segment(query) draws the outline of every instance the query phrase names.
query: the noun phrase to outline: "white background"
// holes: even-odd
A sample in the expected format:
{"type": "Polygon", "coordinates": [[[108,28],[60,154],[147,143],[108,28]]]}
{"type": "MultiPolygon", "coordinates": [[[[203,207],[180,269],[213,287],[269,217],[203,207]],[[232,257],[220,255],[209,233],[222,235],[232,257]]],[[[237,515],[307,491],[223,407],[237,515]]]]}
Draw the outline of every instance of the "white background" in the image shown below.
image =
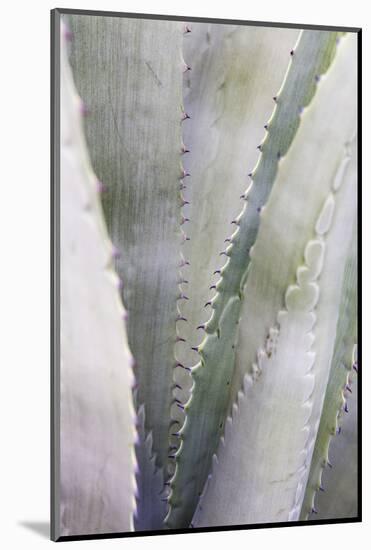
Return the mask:
{"type": "MultiPolygon", "coordinates": [[[[370,18],[366,14],[367,1],[361,0],[334,1],[318,0],[302,1],[277,0],[202,2],[193,0],[181,1],[97,1],[61,2],[61,6],[46,0],[23,1],[2,3],[0,25],[1,54],[0,77],[0,134],[2,159],[0,165],[0,236],[1,242],[0,333],[0,545],[7,549],[36,549],[54,544],[47,539],[47,524],[49,516],[49,9],[56,7],[91,9],[288,22],[352,26],[364,28],[364,153],[366,165],[370,154],[370,135],[369,103],[371,98],[369,65],[371,48],[369,32],[370,18]]],[[[291,528],[225,533],[183,535],[68,543],[71,548],[125,545],[127,549],[173,548],[176,543],[178,550],[190,545],[200,548],[204,545],[230,546],[234,544],[258,548],[323,548],[336,546],[365,548],[366,535],[371,540],[369,499],[367,494],[370,490],[370,442],[364,433],[364,524],[291,528]]],[[[366,211],[370,201],[369,166],[364,171],[364,304],[364,357],[368,359],[370,325],[366,307],[370,302],[370,213],[366,211]]],[[[370,433],[370,379],[368,365],[364,359],[364,424],[370,433]]]]}

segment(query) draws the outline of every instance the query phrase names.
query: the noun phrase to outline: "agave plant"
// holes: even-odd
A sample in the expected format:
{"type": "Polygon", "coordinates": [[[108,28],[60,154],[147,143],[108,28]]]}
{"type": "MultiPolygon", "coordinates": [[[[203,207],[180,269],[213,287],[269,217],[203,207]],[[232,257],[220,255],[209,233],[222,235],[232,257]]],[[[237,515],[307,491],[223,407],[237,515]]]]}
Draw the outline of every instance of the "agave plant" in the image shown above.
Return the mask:
{"type": "Polygon", "coordinates": [[[295,521],[301,519],[357,516],[357,448],[355,388],[357,325],[357,247],[356,34],[324,30],[306,30],[79,15],[70,15],[62,28],[61,243],[62,264],[61,423],[61,532],[66,535],[135,530],[152,530],[295,521]],[[131,389],[132,366],[136,382],[131,389]]]}

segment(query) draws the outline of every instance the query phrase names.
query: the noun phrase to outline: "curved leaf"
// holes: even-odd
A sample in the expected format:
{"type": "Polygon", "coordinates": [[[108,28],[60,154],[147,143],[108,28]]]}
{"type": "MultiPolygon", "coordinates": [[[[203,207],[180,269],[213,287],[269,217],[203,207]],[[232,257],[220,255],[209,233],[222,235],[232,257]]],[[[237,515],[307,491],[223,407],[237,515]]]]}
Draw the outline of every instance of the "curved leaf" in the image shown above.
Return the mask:
{"type": "MultiPolygon", "coordinates": [[[[225,355],[207,354],[213,342],[220,338],[219,347],[223,347],[221,322],[233,302],[233,319],[239,320],[241,304],[243,287],[250,261],[250,250],[255,241],[260,219],[260,212],[269,195],[277,170],[279,157],[286,153],[299,125],[300,108],[309,103],[315,91],[317,75],[326,70],[332,58],[337,33],[305,31],[294,50],[291,63],[282,87],[276,98],[277,105],[268,124],[268,130],[261,146],[262,153],[252,175],[253,183],[247,197],[248,201],[236,222],[238,226],[225,253],[228,259],[220,274],[220,279],[216,286],[216,294],[211,303],[213,310],[211,318],[205,323],[206,337],[198,348],[201,358],[200,366],[195,369],[199,378],[194,384],[190,400],[185,406],[187,417],[185,424],[181,430],[182,446],[176,457],[178,467],[171,482],[170,511],[167,521],[169,526],[188,526],[190,522],[211,466],[211,460],[224,430],[224,423],[219,420],[226,417],[228,401],[233,402],[242,380],[240,371],[231,378],[234,362],[233,346],[238,333],[237,323],[228,329],[230,354],[227,361],[223,361],[225,355]],[[217,396],[214,404],[209,395],[217,396]]],[[[265,326],[259,322],[258,326],[265,330],[265,326]]],[[[257,318],[254,314],[254,323],[257,318]]]]}
{"type": "MultiPolygon", "coordinates": [[[[137,381],[137,410],[143,404],[146,437],[151,431],[156,467],[162,469],[162,476],[166,479],[169,450],[170,409],[173,398],[173,371],[176,365],[174,349],[177,339],[176,322],[178,317],[180,244],[181,240],[181,137],[183,62],[181,52],[183,37],[183,24],[176,22],[74,15],[70,17],[74,38],[71,50],[71,59],[78,88],[88,107],[90,113],[86,120],[87,138],[94,168],[107,189],[103,196],[103,204],[111,237],[120,255],[116,262],[118,272],[123,281],[123,298],[128,310],[128,337],[136,362],[135,374],[137,381]]],[[[147,484],[151,483],[152,462],[145,459],[146,454],[141,454],[139,467],[147,484]]],[[[153,489],[152,501],[162,506],[155,477],[152,489],[139,484],[144,493],[138,497],[142,500],[153,489]]],[[[148,518],[148,529],[160,528],[161,524],[154,525],[148,518]]],[[[142,527],[147,519],[140,518],[142,527]]]]}
{"type": "MultiPolygon", "coordinates": [[[[98,194],[97,179],[92,170],[83,134],[81,119],[81,101],[75,90],[67,57],[65,45],[62,40],[61,51],[61,164],[60,197],[61,219],[61,295],[60,480],[60,535],[96,534],[132,530],[135,505],[135,471],[134,441],[136,435],[131,388],[133,382],[132,359],[128,346],[123,317],[125,313],[118,291],[118,278],[113,268],[113,247],[108,237],[98,194]]],[[[62,36],[66,35],[62,25],[62,36]]]]}
{"type": "MultiPolygon", "coordinates": [[[[354,345],[356,341],[357,323],[357,260],[355,231],[354,231],[343,279],[342,298],[336,332],[336,339],[330,374],[312,459],[311,466],[301,513],[301,519],[307,519],[312,512],[316,513],[313,518],[355,517],[357,513],[357,444],[356,429],[357,417],[355,384],[351,387],[354,345]],[[324,468],[329,465],[335,466],[334,471],[331,467],[324,473],[324,468]],[[351,402],[348,406],[346,399],[351,402]],[[334,438],[335,433],[340,436],[334,438]],[[329,449],[332,455],[330,460],[329,449]]],[[[354,155],[352,165],[356,175],[357,163],[354,155]]]]}
{"type": "Polygon", "coordinates": [[[334,179],[344,153],[344,145],[353,134],[356,121],[355,105],[351,103],[355,95],[355,41],[351,36],[343,39],[332,68],[320,84],[314,100],[303,114],[301,123],[292,146],[280,163],[276,181],[266,207],[261,212],[261,223],[256,243],[250,253],[252,260],[245,289],[238,343],[238,377],[244,376],[244,390],[234,409],[233,420],[228,420],[225,438],[218,450],[216,464],[193,521],[194,526],[227,525],[296,520],[299,514],[300,491],[307,468],[308,444],[318,404],[324,394],[316,389],[316,379],[329,372],[341,287],[334,280],[334,272],[344,264],[346,255],[342,246],[349,238],[348,226],[343,220],[344,209],[349,209],[351,219],[355,215],[354,202],[348,200],[355,193],[352,181],[335,193],[334,179]],[[323,344],[324,336],[328,339],[326,349],[323,344]],[[296,285],[291,284],[296,275],[296,285]]]}

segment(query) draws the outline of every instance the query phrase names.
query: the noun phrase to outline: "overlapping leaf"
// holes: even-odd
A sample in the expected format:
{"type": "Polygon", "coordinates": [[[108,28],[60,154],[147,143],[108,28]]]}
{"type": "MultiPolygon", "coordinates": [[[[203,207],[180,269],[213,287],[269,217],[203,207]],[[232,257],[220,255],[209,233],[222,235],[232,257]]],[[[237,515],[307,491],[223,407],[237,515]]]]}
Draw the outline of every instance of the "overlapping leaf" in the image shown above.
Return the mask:
{"type": "MultiPolygon", "coordinates": [[[[173,371],[175,365],[174,348],[177,336],[176,331],[180,252],[181,232],[180,225],[181,217],[180,208],[182,91],[184,63],[182,57],[183,24],[173,22],[87,16],[72,16],[70,20],[74,38],[71,49],[71,60],[79,90],[90,111],[85,126],[94,169],[107,188],[102,200],[111,237],[120,255],[115,264],[123,283],[123,298],[128,311],[128,338],[136,363],[135,373],[137,381],[137,407],[144,405],[144,425],[146,437],[150,431],[153,437],[152,447],[157,467],[162,469],[162,476],[166,478],[173,371]]],[[[152,489],[152,508],[162,507],[157,484],[144,488],[144,479],[151,483],[152,462],[139,464],[142,480],[139,484],[148,499],[152,489]]],[[[150,522],[146,528],[160,528],[161,524],[154,525],[150,522]]]]}
{"type": "MultiPolygon", "coordinates": [[[[113,268],[113,248],[107,232],[98,194],[98,181],[91,167],[82,129],[81,116],[81,101],[75,90],[64,44],[62,39],[61,50],[61,171],[60,175],[61,235],[61,320],[60,417],[60,516],[57,520],[59,535],[83,535],[132,530],[135,505],[135,467],[134,444],[136,433],[131,388],[133,383],[132,358],[128,346],[123,317],[125,311],[119,296],[118,278],[113,268]]],[[[66,32],[62,26],[62,38],[66,32]]]]}
{"type": "Polygon", "coordinates": [[[320,84],[317,94],[303,116],[297,135],[285,158],[281,160],[276,182],[267,204],[261,213],[261,223],[257,240],[251,253],[252,261],[245,289],[238,344],[239,377],[243,373],[245,380],[244,389],[218,452],[218,460],[193,522],[197,526],[295,520],[299,517],[301,490],[308,467],[308,444],[322,392],[316,390],[316,380],[328,377],[336,329],[337,313],[341,295],[341,278],[334,282],[334,272],[346,264],[346,243],[350,236],[342,215],[347,213],[354,218],[354,190],[353,181],[334,192],[334,179],[344,154],[344,146],[353,137],[355,120],[355,79],[352,75],[356,41],[350,36],[343,39],[332,68],[320,84]],[[296,309],[309,318],[307,327],[297,316],[296,309]],[[305,336],[310,337],[311,345],[299,345],[305,336]]]}
{"type": "MultiPolygon", "coordinates": [[[[177,455],[177,469],[171,485],[172,491],[170,501],[171,509],[167,522],[172,526],[179,525],[188,526],[210,469],[212,458],[224,429],[223,419],[227,413],[228,401],[233,402],[242,382],[240,370],[234,373],[234,351],[244,283],[250,261],[250,250],[255,241],[260,221],[260,212],[270,193],[277,170],[279,158],[286,153],[299,125],[301,108],[309,103],[315,92],[316,77],[327,69],[333,54],[337,34],[309,31],[302,34],[300,41],[292,53],[292,61],[281,89],[275,98],[277,105],[267,126],[268,131],[260,147],[262,154],[256,167],[252,172],[253,184],[248,194],[246,206],[236,220],[237,228],[226,251],[227,263],[221,270],[221,278],[217,284],[217,292],[212,302],[213,314],[205,325],[206,337],[199,347],[201,362],[193,371],[195,382],[190,400],[185,407],[187,419],[181,431],[182,445],[177,455]],[[224,333],[229,332],[228,340],[223,337],[222,320],[228,328],[224,333]],[[217,396],[214,404],[210,396],[217,396]]],[[[260,308],[256,306],[253,317],[256,326],[266,332],[266,326],[259,317],[260,308]]],[[[269,256],[272,245],[271,241],[265,251],[269,256]]],[[[279,308],[273,305],[275,316],[279,308]]],[[[274,316],[268,328],[276,321],[274,316]]],[[[280,294],[278,301],[283,302],[280,294]]]]}

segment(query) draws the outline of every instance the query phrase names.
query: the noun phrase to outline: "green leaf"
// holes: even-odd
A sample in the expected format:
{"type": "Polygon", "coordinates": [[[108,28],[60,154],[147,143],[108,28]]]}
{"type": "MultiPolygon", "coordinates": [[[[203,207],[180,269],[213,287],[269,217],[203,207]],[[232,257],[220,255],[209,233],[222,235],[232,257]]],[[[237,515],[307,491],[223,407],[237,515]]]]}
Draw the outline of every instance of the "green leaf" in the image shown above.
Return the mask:
{"type": "Polygon", "coordinates": [[[319,420],[316,415],[323,398],[335,337],[337,315],[341,294],[341,280],[333,276],[345,263],[350,221],[355,218],[354,181],[348,180],[338,188],[337,176],[344,154],[344,146],[354,134],[356,122],[356,106],[353,102],[356,92],[356,38],[350,35],[342,40],[333,66],[319,84],[316,96],[302,115],[302,120],[292,145],[280,163],[275,184],[266,206],[261,212],[261,223],[256,243],[250,253],[252,260],[245,288],[239,332],[237,358],[237,377],[244,380],[243,390],[233,408],[232,420],[228,420],[224,439],[219,447],[212,475],[193,520],[195,526],[246,524],[294,520],[298,519],[308,465],[309,445],[313,427],[319,420]],[[317,381],[325,378],[325,384],[321,389],[317,381]]]}
{"type": "MultiPolygon", "coordinates": [[[[176,22],[88,16],[70,17],[74,40],[72,45],[71,60],[78,87],[90,111],[86,121],[87,138],[94,168],[100,178],[107,186],[103,204],[111,237],[120,254],[115,266],[123,281],[123,296],[128,312],[128,338],[136,361],[137,395],[137,408],[144,404],[146,437],[152,432],[154,453],[157,468],[162,468],[162,476],[166,479],[169,448],[170,409],[173,398],[173,371],[176,364],[174,352],[177,337],[176,324],[178,314],[177,305],[181,292],[179,288],[179,273],[181,233],[181,142],[182,92],[184,63],[182,59],[183,24],[176,22]]],[[[153,488],[140,485],[144,492],[141,499],[153,489],[152,500],[162,507],[157,482],[154,478],[153,488]]],[[[138,464],[144,480],[151,484],[152,461],[138,464]]],[[[153,525],[149,518],[148,529],[160,528],[162,524],[153,525]]],[[[145,460],[144,453],[138,459],[145,460]]]]}
{"type": "MultiPolygon", "coordinates": [[[[185,246],[185,254],[191,265],[185,269],[189,299],[181,307],[188,322],[181,327],[182,334],[193,347],[201,343],[202,333],[196,328],[208,320],[211,311],[203,306],[216,293],[208,288],[220,278],[212,272],[221,268],[226,259],[218,254],[226,247],[224,241],[229,235],[231,228],[230,223],[240,212],[243,204],[240,197],[250,182],[248,174],[256,164],[259,154],[257,147],[265,133],[264,126],[270,117],[274,103],[272,97],[279,89],[290,61],[290,51],[296,43],[299,32],[293,29],[281,29],[200,23],[189,24],[191,31],[184,37],[184,58],[191,70],[187,71],[185,79],[185,109],[191,118],[183,124],[183,140],[190,153],[184,154],[184,165],[190,174],[189,183],[184,193],[190,204],[187,210],[190,220],[184,227],[191,240],[185,246]]],[[[187,366],[193,366],[198,358],[188,347],[181,359],[187,366]]]]}
{"type": "Polygon", "coordinates": [[[64,41],[66,30],[62,23],[61,64],[61,153],[60,194],[61,234],[60,240],[61,260],[61,320],[60,413],[60,502],[59,535],[83,535],[133,530],[133,513],[135,509],[135,466],[134,443],[136,433],[131,388],[133,383],[132,358],[128,345],[123,318],[125,312],[118,291],[118,278],[113,268],[113,248],[108,236],[98,193],[98,182],[90,163],[81,122],[81,101],[75,90],[64,41]]]}
{"type": "Polygon", "coordinates": [[[351,385],[352,391],[352,395],[348,396],[347,401],[349,413],[341,420],[341,435],[330,442],[330,458],[334,468],[326,468],[322,473],[321,483],[325,489],[317,494],[315,507],[318,511],[318,515],[313,515],[311,519],[357,518],[358,512],[358,438],[357,415],[357,378],[355,377],[351,385]]]}
{"type": "MultiPolygon", "coordinates": [[[[336,338],[330,373],[312,459],[311,466],[301,513],[301,519],[327,518],[352,517],[357,516],[357,414],[355,384],[350,387],[353,380],[352,367],[354,362],[353,350],[357,337],[357,270],[356,227],[354,226],[351,244],[343,278],[342,295],[336,332],[336,338]],[[310,516],[315,511],[316,515],[310,516]]],[[[357,167],[356,155],[353,155],[351,167],[354,179],[356,179],[357,167]]]]}
{"type": "MultiPolygon", "coordinates": [[[[228,400],[233,403],[242,383],[241,368],[231,379],[234,363],[233,347],[238,331],[235,321],[239,319],[243,288],[250,262],[250,250],[255,241],[260,221],[260,212],[268,197],[276,175],[279,158],[287,152],[299,125],[301,108],[309,103],[315,92],[317,76],[326,70],[333,56],[336,34],[320,31],[305,31],[293,52],[291,64],[276,99],[277,104],[268,124],[268,130],[262,143],[262,153],[253,172],[253,184],[246,196],[248,200],[243,210],[236,220],[238,228],[231,237],[231,243],[226,250],[227,262],[221,270],[221,277],[217,285],[217,292],[212,301],[213,314],[205,325],[206,337],[199,347],[202,367],[197,370],[199,378],[194,384],[191,399],[187,406],[187,420],[181,431],[182,445],[177,457],[177,470],[171,483],[170,514],[167,519],[168,525],[185,527],[189,525],[211,465],[211,461],[224,430],[224,423],[219,421],[226,416],[228,400]],[[233,303],[232,326],[225,331],[229,334],[229,344],[222,340],[221,322],[225,316],[233,303]],[[223,355],[211,354],[209,358],[207,351],[220,338],[219,347],[229,346],[228,361],[223,355]],[[210,397],[215,395],[215,403],[210,397]]],[[[266,255],[270,258],[272,247],[280,234],[276,227],[273,238],[265,249],[266,255]]],[[[252,321],[265,332],[267,327],[255,313],[253,308],[252,321]]],[[[274,307],[275,316],[281,307],[274,307]]],[[[303,251],[306,241],[299,250],[303,251]]],[[[264,271],[258,275],[264,277],[264,271]]],[[[278,247],[273,252],[277,254],[278,247]]]]}
{"type": "MultiPolygon", "coordinates": [[[[210,316],[210,309],[204,307],[215,292],[212,288],[220,276],[212,273],[221,269],[224,262],[219,253],[225,248],[225,240],[229,235],[231,222],[240,211],[242,206],[241,196],[250,181],[248,173],[256,163],[259,153],[257,146],[265,133],[264,126],[271,114],[273,102],[272,96],[278,91],[286,72],[290,58],[290,51],[294,46],[300,31],[289,29],[278,29],[244,26],[193,23],[188,25],[190,32],[184,36],[184,58],[189,69],[185,73],[184,98],[185,110],[190,117],[183,124],[183,139],[187,152],[183,157],[184,166],[190,177],[184,182],[188,184],[183,192],[190,204],[184,208],[186,220],[184,230],[190,240],[184,244],[184,254],[190,265],[183,268],[184,277],[188,282],[185,288],[189,300],[181,304],[181,313],[188,321],[179,326],[180,334],[187,341],[178,347],[178,358],[182,364],[192,368],[199,358],[192,348],[200,344],[203,337],[202,326],[210,316]]],[[[191,383],[189,372],[184,369],[177,369],[175,375],[181,388],[176,388],[176,396],[183,404],[188,400],[191,383]]],[[[184,420],[184,415],[178,408],[177,415],[180,425],[184,420]]],[[[180,443],[173,437],[173,445],[180,443]]]]}
{"type": "MultiPolygon", "coordinates": [[[[333,186],[333,195],[336,207],[334,214],[333,228],[329,235],[326,259],[327,265],[332,267],[325,271],[321,279],[322,297],[318,309],[318,329],[315,333],[318,368],[316,374],[316,381],[313,396],[313,407],[310,422],[310,434],[306,448],[307,454],[305,464],[307,472],[303,479],[302,487],[298,493],[297,511],[300,511],[303,500],[319,424],[331,368],[331,362],[336,340],[337,322],[342,313],[341,309],[341,301],[342,291],[341,284],[348,254],[349,247],[353,245],[354,237],[352,230],[356,219],[357,203],[357,177],[356,142],[354,138],[345,144],[340,162],[334,175],[333,186]],[[322,325],[328,327],[325,331],[320,329],[322,325]]],[[[353,91],[348,100],[348,106],[354,111],[356,107],[355,102],[351,98],[356,98],[356,77],[354,72],[348,72],[348,78],[353,79],[353,91]]],[[[356,38],[351,36],[353,52],[353,60],[356,56],[356,38]]],[[[356,116],[354,112],[354,127],[356,116]]]]}
{"type": "Polygon", "coordinates": [[[144,405],[140,405],[138,413],[138,440],[136,449],[136,453],[138,464],[146,466],[137,471],[137,507],[134,518],[135,531],[147,530],[151,526],[162,526],[163,520],[167,512],[166,499],[164,492],[164,478],[163,471],[156,466],[156,458],[153,452],[153,437],[151,432],[146,433],[145,428],[145,416],[144,405]]]}

